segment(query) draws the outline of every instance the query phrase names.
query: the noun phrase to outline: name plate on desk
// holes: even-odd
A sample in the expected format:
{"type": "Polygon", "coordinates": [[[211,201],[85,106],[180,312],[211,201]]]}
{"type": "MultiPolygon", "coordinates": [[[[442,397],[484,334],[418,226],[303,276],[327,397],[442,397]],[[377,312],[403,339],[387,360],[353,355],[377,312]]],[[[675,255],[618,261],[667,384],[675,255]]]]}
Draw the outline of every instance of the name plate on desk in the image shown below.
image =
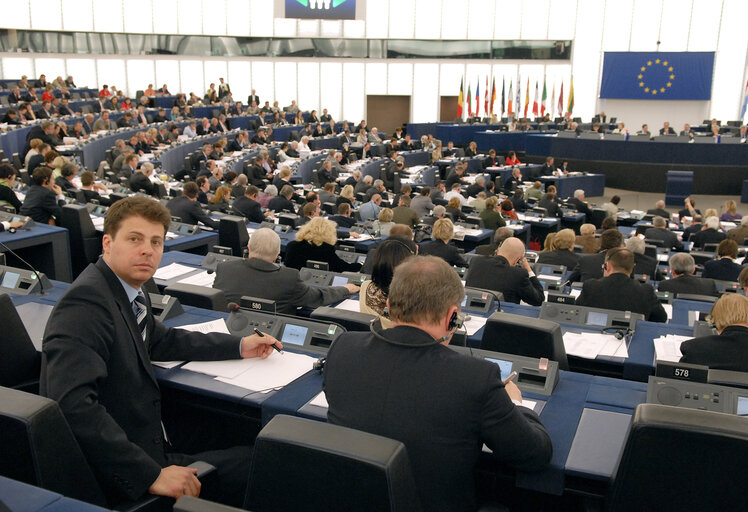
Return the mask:
{"type": "Polygon", "coordinates": [[[655,376],[672,379],[705,383],[707,382],[709,370],[707,366],[684,363],[668,362],[659,360],[656,367],[655,376]]]}

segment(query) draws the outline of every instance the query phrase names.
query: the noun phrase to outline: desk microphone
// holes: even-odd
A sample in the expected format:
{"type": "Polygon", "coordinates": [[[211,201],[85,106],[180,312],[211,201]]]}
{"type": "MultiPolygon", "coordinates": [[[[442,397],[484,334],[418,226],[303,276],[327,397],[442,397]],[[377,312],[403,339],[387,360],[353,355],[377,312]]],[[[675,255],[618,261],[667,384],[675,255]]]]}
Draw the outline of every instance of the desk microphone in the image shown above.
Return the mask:
{"type": "Polygon", "coordinates": [[[1,246],[24,264],[35,274],[38,281],[40,285],[39,295],[46,295],[46,293],[44,281],[38,271],[29,263],[18,254],[10,248],[4,243],[0,241],[0,246],[1,246]]]}
{"type": "Polygon", "coordinates": [[[227,305],[227,312],[229,312],[229,313],[238,311],[240,308],[240,306],[235,302],[229,302],[227,305]]]}

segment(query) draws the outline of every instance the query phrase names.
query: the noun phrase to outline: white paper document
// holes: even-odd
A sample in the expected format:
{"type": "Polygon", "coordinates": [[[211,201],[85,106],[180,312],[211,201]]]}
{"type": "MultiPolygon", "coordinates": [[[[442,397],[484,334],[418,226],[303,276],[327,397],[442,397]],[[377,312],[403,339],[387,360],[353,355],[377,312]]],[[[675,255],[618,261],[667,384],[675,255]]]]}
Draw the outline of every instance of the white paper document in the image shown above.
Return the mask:
{"type": "Polygon", "coordinates": [[[168,280],[181,276],[189,272],[196,270],[195,268],[176,263],[173,263],[160,268],[155,272],[154,277],[155,279],[168,280]]]}
{"type": "Polygon", "coordinates": [[[205,374],[215,377],[220,378],[232,379],[247,371],[249,362],[254,359],[237,359],[233,360],[213,361],[193,361],[184,365],[183,369],[205,374]]]}
{"type": "Polygon", "coordinates": [[[311,370],[316,359],[310,356],[288,352],[281,354],[275,351],[265,360],[257,358],[241,360],[245,363],[244,372],[233,378],[217,377],[217,380],[253,391],[267,391],[284,386],[311,370]]]}
{"type": "Polygon", "coordinates": [[[97,231],[103,231],[105,218],[96,216],[91,216],[91,219],[94,226],[97,231]]]}
{"type": "Polygon", "coordinates": [[[313,405],[325,408],[329,407],[324,390],[317,395],[312,399],[312,400],[308,402],[309,405],[313,405]]]}
{"type": "Polygon", "coordinates": [[[218,333],[231,334],[227,327],[224,319],[220,318],[211,321],[195,324],[180,326],[178,328],[194,332],[206,333],[218,333]]]}
{"type": "Polygon", "coordinates": [[[212,287],[216,276],[215,272],[208,273],[208,271],[204,271],[193,275],[189,276],[178,281],[180,283],[188,284],[207,287],[212,287]]]}
{"type": "Polygon", "coordinates": [[[619,340],[615,336],[607,334],[586,332],[580,333],[568,332],[563,335],[565,349],[567,354],[585,358],[594,359],[599,355],[613,357],[628,357],[628,354],[625,342],[625,338],[619,340]]]}
{"type": "Polygon", "coordinates": [[[655,351],[655,359],[672,362],[679,362],[682,355],[680,348],[682,342],[692,338],[686,336],[682,336],[669,334],[669,335],[660,336],[659,338],[654,339],[655,351]]]}
{"type": "Polygon", "coordinates": [[[152,365],[158,366],[166,369],[170,369],[175,367],[184,362],[182,361],[151,361],[152,365]]]}
{"type": "Polygon", "coordinates": [[[487,318],[482,316],[472,316],[464,322],[464,327],[466,330],[468,335],[470,336],[474,335],[477,331],[485,325],[487,318]]]}
{"type": "Polygon", "coordinates": [[[539,280],[543,280],[560,281],[563,277],[564,276],[558,275],[540,274],[536,276],[539,280]]]}
{"type": "Polygon", "coordinates": [[[337,309],[341,309],[345,310],[350,311],[360,312],[360,305],[358,300],[350,299],[346,299],[339,304],[334,307],[337,309]]]}

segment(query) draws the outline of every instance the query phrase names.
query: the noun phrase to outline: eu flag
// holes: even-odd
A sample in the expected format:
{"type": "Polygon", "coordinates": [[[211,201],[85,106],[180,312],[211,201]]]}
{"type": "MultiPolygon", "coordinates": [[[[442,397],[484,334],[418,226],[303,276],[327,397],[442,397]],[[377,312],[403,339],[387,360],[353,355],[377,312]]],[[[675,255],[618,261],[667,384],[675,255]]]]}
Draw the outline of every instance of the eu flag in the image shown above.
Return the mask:
{"type": "Polygon", "coordinates": [[[684,100],[710,100],[712,77],[714,62],[714,52],[605,52],[600,98],[621,99],[684,100]]]}

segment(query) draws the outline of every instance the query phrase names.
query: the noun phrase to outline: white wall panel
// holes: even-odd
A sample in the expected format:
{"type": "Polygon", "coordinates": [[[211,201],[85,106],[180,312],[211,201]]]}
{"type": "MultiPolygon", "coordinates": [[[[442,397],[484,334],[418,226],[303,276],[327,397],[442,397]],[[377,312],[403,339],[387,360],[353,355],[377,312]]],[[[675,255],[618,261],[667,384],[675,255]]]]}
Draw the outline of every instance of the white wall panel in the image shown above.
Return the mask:
{"type": "MultiPolygon", "coordinates": [[[[179,64],[180,74],[181,88],[178,92],[184,92],[189,96],[189,92],[193,92],[198,96],[202,98],[205,94],[203,62],[199,60],[181,60],[179,64]]],[[[175,89],[171,89],[171,93],[175,93],[175,89]]]]}
{"type": "Polygon", "coordinates": [[[125,71],[125,59],[120,59],[98,58],[96,61],[96,65],[97,75],[101,82],[100,86],[106,83],[109,87],[116,86],[118,90],[122,89],[124,90],[127,86],[127,79],[125,71]]]}
{"type": "Polygon", "coordinates": [[[240,36],[246,37],[250,35],[250,4],[245,0],[227,0],[227,35],[240,36]]]}
{"type": "Polygon", "coordinates": [[[302,110],[318,110],[318,116],[321,115],[320,94],[320,75],[318,62],[309,62],[306,61],[298,63],[298,75],[299,79],[298,90],[298,98],[297,102],[302,110]]]}
{"type": "Polygon", "coordinates": [[[390,2],[387,0],[366,2],[366,36],[369,38],[387,38],[389,31],[388,25],[389,15],[389,8],[390,2]]]}
{"type": "Polygon", "coordinates": [[[126,94],[135,99],[137,90],[145,90],[150,83],[154,84],[154,88],[158,88],[155,84],[155,71],[154,62],[149,59],[129,59],[126,64],[127,66],[127,83],[126,94]]]}
{"type": "Polygon", "coordinates": [[[66,75],[72,75],[75,83],[78,87],[82,87],[99,88],[100,85],[97,80],[96,68],[94,59],[88,58],[68,58],[66,61],[66,75]]]}
{"type": "Polygon", "coordinates": [[[412,112],[411,119],[412,122],[432,122],[440,118],[438,110],[440,105],[438,76],[439,72],[439,63],[416,63],[413,67],[413,89],[414,93],[411,100],[411,108],[412,112]]]}
{"type": "Polygon", "coordinates": [[[219,78],[222,77],[228,82],[228,75],[227,62],[222,60],[205,60],[204,65],[204,76],[203,91],[207,90],[210,84],[215,82],[216,90],[218,90],[219,78]]]}
{"type": "Polygon", "coordinates": [[[343,20],[320,20],[319,31],[320,37],[337,38],[342,37],[343,33],[343,20]]]}
{"type": "Polygon", "coordinates": [[[297,71],[295,62],[275,62],[275,99],[279,101],[280,107],[289,106],[292,100],[297,100],[297,71]]]}
{"type": "Polygon", "coordinates": [[[27,75],[30,82],[39,75],[35,74],[34,61],[32,58],[24,57],[2,57],[3,77],[7,79],[20,79],[22,75],[27,75]]]}
{"type": "Polygon", "coordinates": [[[632,23],[630,51],[656,51],[659,34],[660,24],[660,19],[662,11],[662,0],[635,0],[634,9],[634,13],[632,23]]]}
{"type": "MultiPolygon", "coordinates": [[[[363,91],[362,84],[356,81],[354,76],[344,78],[343,73],[343,65],[338,62],[322,62],[320,65],[320,76],[322,81],[320,92],[321,110],[327,108],[330,115],[336,120],[342,120],[345,114],[342,110],[342,104],[350,89],[351,93],[357,93],[360,98],[363,91]],[[345,82],[345,92],[342,90],[345,82]]],[[[350,65],[346,62],[346,66],[350,65]]]]}
{"type": "Polygon", "coordinates": [[[468,63],[466,67],[466,74],[465,99],[467,95],[467,84],[469,83],[471,86],[473,109],[475,111],[477,105],[476,98],[476,86],[479,86],[480,97],[479,95],[481,117],[484,110],[484,102],[485,98],[484,93],[486,78],[491,72],[491,64],[486,64],[468,63]]]}
{"type": "Polygon", "coordinates": [[[198,35],[202,34],[202,4],[201,0],[180,0],[176,13],[178,20],[178,33],[185,35],[198,35]]]}
{"type": "MultiPolygon", "coordinates": [[[[319,35],[320,31],[320,20],[305,20],[301,19],[297,20],[291,19],[297,27],[296,30],[298,37],[315,37],[319,35]]],[[[276,18],[276,31],[277,29],[278,25],[277,23],[280,18],[276,18]]]]}
{"type": "Polygon", "coordinates": [[[92,0],[62,0],[62,11],[63,29],[66,31],[77,31],[88,32],[93,31],[93,11],[92,0]]]}
{"type": "Polygon", "coordinates": [[[231,88],[232,94],[235,100],[241,100],[245,105],[249,105],[247,101],[251,91],[251,63],[247,60],[230,60],[228,63],[228,75],[227,80],[231,88]]]}
{"type": "Polygon", "coordinates": [[[549,0],[536,0],[531,3],[525,2],[522,13],[521,35],[522,39],[537,39],[539,40],[546,39],[548,30],[549,0]]]}
{"type": "MultiPolygon", "coordinates": [[[[465,67],[464,63],[441,62],[440,64],[439,85],[439,96],[458,96],[461,82],[464,77],[465,71],[465,67]]],[[[467,90],[467,82],[465,82],[464,87],[465,95],[467,90]]]]}
{"type": "Polygon", "coordinates": [[[273,35],[274,2],[266,0],[250,0],[250,14],[251,36],[256,37],[268,37],[273,35]]]}
{"type": "MultiPolygon", "coordinates": [[[[93,10],[94,30],[98,32],[123,32],[123,13],[122,0],[109,0],[104,2],[100,1],[93,2],[93,10]]],[[[174,10],[169,14],[174,17],[174,10]]]]}
{"type": "Polygon", "coordinates": [[[519,39],[521,31],[522,5],[522,0],[496,0],[494,39],[519,39]]]}
{"type": "MultiPolygon", "coordinates": [[[[153,29],[153,19],[152,15],[153,9],[152,0],[126,0],[124,12],[124,28],[125,32],[136,33],[152,33],[153,29]]],[[[162,28],[159,25],[159,30],[162,28]]]]}
{"type": "Polygon", "coordinates": [[[366,37],[366,22],[362,20],[343,20],[344,32],[344,38],[362,38],[366,37]]]}
{"type": "Polygon", "coordinates": [[[18,0],[13,3],[13,8],[11,9],[6,8],[3,13],[3,25],[5,28],[20,29],[28,29],[31,27],[31,23],[29,5],[29,0],[18,0]]]}
{"type": "Polygon", "coordinates": [[[202,0],[203,34],[208,35],[226,35],[227,31],[227,21],[226,0],[202,0]]]}
{"type": "Polygon", "coordinates": [[[468,24],[475,21],[480,16],[470,10],[470,3],[458,0],[445,0],[442,10],[441,27],[441,38],[445,40],[457,40],[466,39],[469,32],[468,28],[468,24]]]}
{"type": "MultiPolygon", "coordinates": [[[[573,113],[575,117],[591,118],[594,114],[599,88],[599,82],[604,4],[596,0],[579,0],[578,5],[579,20],[577,24],[572,65],[574,82],[575,102],[573,113]]],[[[568,93],[568,87],[564,89],[568,93]]]]}
{"type": "MultiPolygon", "coordinates": [[[[31,0],[30,6],[31,12],[31,28],[34,30],[53,30],[57,31],[62,29],[62,16],[60,0],[31,0]]],[[[5,4],[3,11],[7,11],[9,7],[14,8],[14,6],[5,4]]]]}
{"type": "Polygon", "coordinates": [[[415,37],[418,39],[440,39],[440,33],[442,18],[442,9],[439,3],[428,0],[416,0],[415,9],[415,37]]]}
{"type": "MultiPolygon", "coordinates": [[[[469,12],[477,14],[471,17],[467,35],[467,39],[472,39],[489,40],[494,38],[495,8],[496,6],[494,0],[469,0],[469,12]]],[[[451,16],[451,12],[446,12],[447,16],[451,16]]]]}
{"type": "Polygon", "coordinates": [[[408,39],[414,37],[415,15],[415,0],[390,0],[389,21],[389,38],[394,39],[408,39]]]}
{"type": "MultiPolygon", "coordinates": [[[[182,87],[180,78],[179,63],[176,59],[158,59],[156,62],[156,80],[154,84],[154,88],[159,89],[165,84],[168,86],[169,91],[173,93],[180,92],[184,92],[188,93],[189,91],[182,87]]],[[[202,91],[193,91],[200,96],[202,91]]]]}
{"type": "Polygon", "coordinates": [[[34,59],[35,61],[35,68],[38,76],[43,73],[46,75],[48,81],[51,82],[58,76],[66,77],[65,63],[64,59],[53,57],[38,57],[34,59]]]}
{"type": "Polygon", "coordinates": [[[297,20],[293,19],[277,18],[273,20],[274,26],[273,32],[276,37],[295,37],[297,34],[297,20]]]}
{"type": "Polygon", "coordinates": [[[564,39],[567,40],[573,38],[576,24],[577,14],[577,0],[553,0],[550,4],[548,34],[548,38],[552,40],[564,39]]]}
{"type": "Polygon", "coordinates": [[[722,13],[721,4],[723,3],[711,0],[694,0],[690,26],[688,51],[713,51],[716,47],[719,34],[720,18],[722,13]]]}
{"type": "MultiPolygon", "coordinates": [[[[606,0],[605,5],[603,40],[603,51],[628,51],[630,42],[632,16],[634,7],[633,0],[606,0]]],[[[586,30],[590,24],[587,20],[587,15],[578,8],[577,32],[586,30]]],[[[573,48],[575,52],[580,49],[576,43],[573,48]]]]}
{"type": "Polygon", "coordinates": [[[262,103],[269,101],[272,106],[274,99],[274,69],[273,62],[269,61],[254,61],[252,64],[252,81],[251,88],[255,88],[262,103]]]}
{"type": "Polygon", "coordinates": [[[745,85],[744,73],[745,68],[735,64],[746,61],[746,48],[748,44],[748,36],[745,30],[745,21],[748,17],[748,3],[743,1],[725,0],[723,9],[720,34],[715,63],[710,117],[716,117],[722,120],[736,120],[740,118],[741,100],[745,85]]]}
{"type": "Polygon", "coordinates": [[[366,62],[366,74],[365,95],[380,95],[387,94],[387,64],[380,62],[366,62]]]}
{"type": "Polygon", "coordinates": [[[177,0],[157,0],[153,2],[153,23],[155,32],[161,34],[176,34],[178,29],[178,19],[176,13],[178,9],[177,0]]]}
{"type": "Polygon", "coordinates": [[[664,0],[660,36],[660,51],[686,51],[688,47],[689,30],[692,8],[692,0],[664,0]]]}
{"type": "Polygon", "coordinates": [[[361,62],[347,62],[343,64],[343,74],[342,79],[345,84],[345,88],[342,93],[342,111],[337,117],[328,104],[324,100],[325,91],[328,86],[329,81],[324,72],[324,63],[322,64],[323,68],[321,89],[323,99],[321,107],[329,110],[334,119],[339,120],[343,119],[352,120],[360,120],[364,118],[365,106],[365,89],[364,85],[365,65],[361,62]]]}
{"type": "Polygon", "coordinates": [[[387,93],[391,95],[409,95],[413,94],[413,65],[410,63],[390,63],[388,66],[388,71],[387,75],[388,79],[387,93]]]}

